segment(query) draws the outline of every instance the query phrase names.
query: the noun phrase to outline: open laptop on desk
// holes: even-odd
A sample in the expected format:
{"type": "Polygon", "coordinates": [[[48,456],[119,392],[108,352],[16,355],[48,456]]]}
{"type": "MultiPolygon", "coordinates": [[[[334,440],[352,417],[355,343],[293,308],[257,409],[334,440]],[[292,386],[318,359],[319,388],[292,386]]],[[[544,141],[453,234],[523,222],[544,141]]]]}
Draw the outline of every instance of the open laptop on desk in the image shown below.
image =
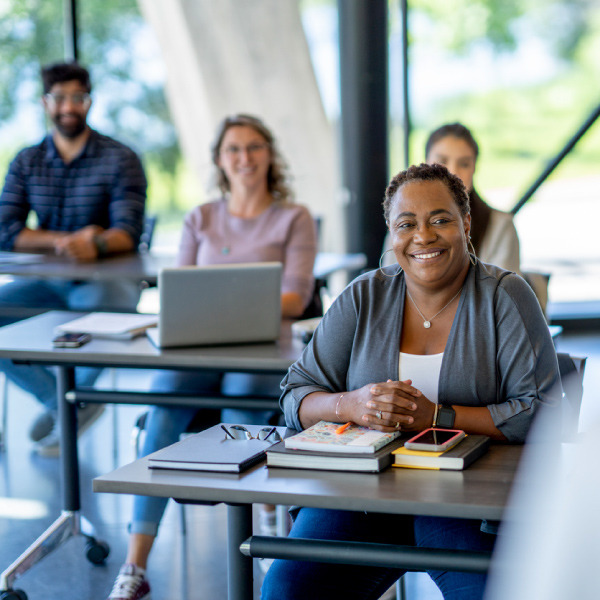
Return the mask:
{"type": "Polygon", "coordinates": [[[281,263],[268,262],[172,268],[162,269],[159,273],[158,281],[160,304],[158,328],[147,329],[146,334],[158,348],[275,341],[279,336],[281,319],[281,263]]]}

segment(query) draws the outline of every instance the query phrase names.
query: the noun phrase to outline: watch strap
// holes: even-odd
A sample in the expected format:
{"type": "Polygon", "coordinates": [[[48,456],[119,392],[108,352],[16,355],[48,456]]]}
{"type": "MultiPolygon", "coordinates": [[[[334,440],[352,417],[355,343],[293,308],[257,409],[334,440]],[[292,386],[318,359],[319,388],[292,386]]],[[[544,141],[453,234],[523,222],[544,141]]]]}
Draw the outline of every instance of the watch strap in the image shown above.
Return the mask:
{"type": "Polygon", "coordinates": [[[97,252],[97,256],[100,258],[106,256],[108,253],[108,248],[106,240],[100,235],[95,235],[93,238],[93,242],[96,248],[97,252]]]}

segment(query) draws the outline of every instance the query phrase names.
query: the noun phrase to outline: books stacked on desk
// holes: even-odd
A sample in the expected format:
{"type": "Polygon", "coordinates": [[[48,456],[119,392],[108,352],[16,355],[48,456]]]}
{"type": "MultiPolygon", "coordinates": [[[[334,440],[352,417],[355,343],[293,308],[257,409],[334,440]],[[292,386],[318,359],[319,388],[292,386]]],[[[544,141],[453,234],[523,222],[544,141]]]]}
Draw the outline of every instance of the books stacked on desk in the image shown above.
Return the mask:
{"type": "Polygon", "coordinates": [[[400,467],[439,470],[463,470],[484,454],[488,449],[491,440],[485,435],[468,435],[456,445],[443,452],[419,451],[407,449],[403,447],[396,448],[392,453],[393,467],[400,467]]]}
{"type": "Polygon", "coordinates": [[[324,470],[334,470],[364,472],[378,472],[390,465],[392,461],[391,452],[403,443],[398,440],[399,432],[386,433],[351,424],[342,433],[335,433],[340,430],[340,423],[321,421],[311,427],[276,444],[267,450],[267,466],[324,470]]]}

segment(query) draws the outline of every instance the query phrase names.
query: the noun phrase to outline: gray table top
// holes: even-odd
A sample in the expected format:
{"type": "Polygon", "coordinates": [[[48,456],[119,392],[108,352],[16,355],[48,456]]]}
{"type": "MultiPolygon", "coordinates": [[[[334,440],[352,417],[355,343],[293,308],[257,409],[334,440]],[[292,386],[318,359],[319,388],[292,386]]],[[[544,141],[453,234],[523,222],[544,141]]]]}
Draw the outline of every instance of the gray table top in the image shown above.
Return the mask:
{"type": "MultiPolygon", "coordinates": [[[[155,286],[160,269],[175,266],[175,255],[160,255],[152,253],[127,254],[106,258],[93,263],[76,263],[69,259],[51,254],[27,254],[3,252],[0,261],[0,274],[9,274],[42,279],[55,278],[71,280],[103,280],[120,278],[135,281],[145,281],[155,286]],[[9,260],[14,253],[15,263],[9,260]]],[[[358,271],[366,266],[366,256],[361,253],[348,254],[342,253],[322,252],[317,255],[314,268],[314,277],[325,278],[338,271],[358,271]]]]}
{"type": "MultiPolygon", "coordinates": [[[[164,267],[172,266],[174,261],[173,257],[156,255],[149,253],[129,253],[106,258],[92,263],[77,263],[67,258],[49,254],[26,255],[32,257],[37,256],[38,260],[34,262],[11,262],[4,260],[0,262],[0,273],[43,279],[56,278],[61,279],[86,281],[91,280],[97,281],[117,279],[125,279],[133,281],[146,281],[152,285],[156,284],[159,270],[164,267]]],[[[18,258],[20,253],[15,253],[18,258]]]]}
{"type": "Polygon", "coordinates": [[[147,458],[143,458],[93,480],[93,491],[100,492],[147,495],[177,498],[186,501],[204,501],[234,503],[265,503],[404,514],[414,514],[449,517],[500,520],[507,503],[511,486],[522,450],[522,446],[492,445],[489,452],[464,471],[435,471],[414,469],[390,468],[378,474],[348,473],[294,469],[268,468],[263,463],[242,474],[210,473],[147,469],[147,458]]]}
{"type": "Polygon", "coordinates": [[[94,339],[80,348],[70,349],[55,349],[52,345],[55,327],[84,314],[62,311],[52,311],[0,328],[0,357],[43,364],[71,366],[91,366],[149,368],[183,368],[228,370],[283,374],[300,355],[305,345],[291,336],[291,322],[283,320],[280,339],[275,343],[267,343],[170,349],[158,349],[144,335],[129,341],[94,339]]]}

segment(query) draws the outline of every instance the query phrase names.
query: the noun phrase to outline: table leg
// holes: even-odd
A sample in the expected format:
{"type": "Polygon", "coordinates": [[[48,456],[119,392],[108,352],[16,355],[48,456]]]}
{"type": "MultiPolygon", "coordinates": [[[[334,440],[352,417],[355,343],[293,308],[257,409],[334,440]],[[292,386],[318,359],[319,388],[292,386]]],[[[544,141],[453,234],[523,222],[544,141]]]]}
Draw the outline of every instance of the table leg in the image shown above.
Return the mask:
{"type": "Polygon", "coordinates": [[[240,551],[240,545],[252,535],[252,504],[235,505],[227,504],[228,542],[228,600],[253,600],[253,571],[252,558],[243,555],[240,551]]]}
{"type": "Polygon", "coordinates": [[[68,402],[66,398],[67,392],[74,388],[75,372],[73,367],[57,367],[57,387],[58,415],[60,427],[61,462],[61,473],[63,497],[63,512],[30,547],[0,575],[0,592],[12,590],[14,581],[73,536],[83,535],[88,541],[86,555],[89,561],[96,564],[103,562],[109,551],[106,544],[95,539],[93,528],[80,514],[80,490],[77,445],[77,417],[75,404],[68,402]]]}
{"type": "Polygon", "coordinates": [[[66,393],[75,387],[75,371],[73,367],[57,367],[57,389],[58,415],[60,427],[61,469],[63,497],[63,511],[80,511],[80,491],[77,444],[77,424],[76,405],[66,400],[66,393]]]}

